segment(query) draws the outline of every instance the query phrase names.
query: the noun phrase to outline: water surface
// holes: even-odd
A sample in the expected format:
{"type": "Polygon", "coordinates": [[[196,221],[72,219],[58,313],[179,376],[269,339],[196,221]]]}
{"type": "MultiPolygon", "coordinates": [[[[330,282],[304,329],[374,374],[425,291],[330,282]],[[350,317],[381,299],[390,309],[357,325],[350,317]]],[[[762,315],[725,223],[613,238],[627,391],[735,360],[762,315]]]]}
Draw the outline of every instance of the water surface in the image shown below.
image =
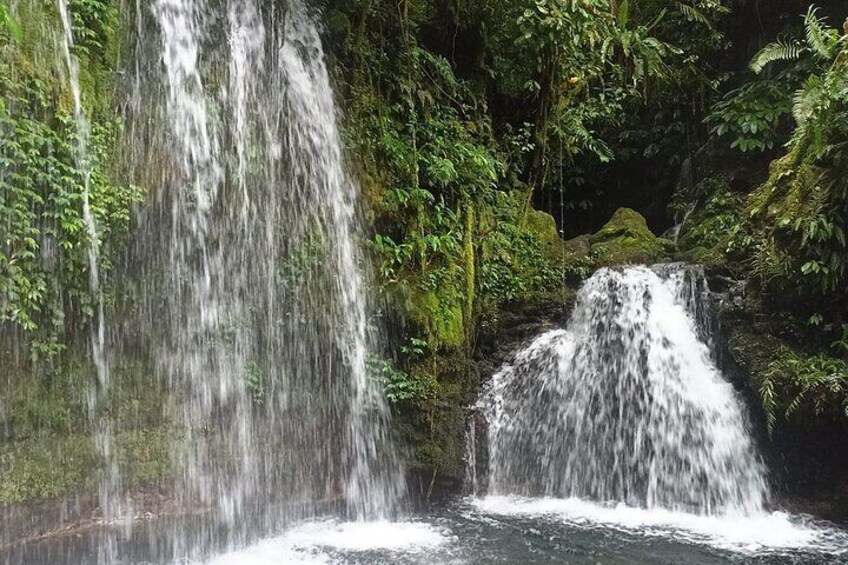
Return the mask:
{"type": "MultiPolygon", "coordinates": [[[[675,564],[710,565],[744,563],[781,564],[848,564],[848,531],[814,519],[777,512],[751,517],[712,517],[624,507],[620,505],[606,506],[574,499],[539,499],[499,496],[443,504],[398,522],[343,522],[333,517],[300,523],[277,535],[240,548],[209,548],[208,554],[198,560],[175,560],[156,534],[159,523],[137,525],[130,539],[118,548],[124,564],[271,565],[374,565],[392,563],[407,565],[454,564],[482,565],[487,564],[675,564]]],[[[17,551],[12,562],[32,564],[87,563],[97,558],[98,532],[58,538],[17,551]]]]}

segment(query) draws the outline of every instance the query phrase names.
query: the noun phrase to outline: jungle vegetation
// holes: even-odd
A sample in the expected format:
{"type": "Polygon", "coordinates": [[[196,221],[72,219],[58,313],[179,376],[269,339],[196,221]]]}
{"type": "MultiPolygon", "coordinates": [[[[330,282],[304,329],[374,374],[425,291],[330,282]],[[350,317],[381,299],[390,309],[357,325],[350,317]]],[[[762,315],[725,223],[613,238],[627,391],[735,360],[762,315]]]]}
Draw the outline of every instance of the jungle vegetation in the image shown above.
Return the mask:
{"type": "MultiPolygon", "coordinates": [[[[461,406],[475,393],[474,354],[480,322],[504,303],[567,300],[571,289],[600,265],[641,261],[684,260],[704,263],[715,274],[745,283],[744,303],[754,330],[780,342],[764,365],[758,391],[771,429],[797,418],[845,422],[848,418],[848,32],[845,3],[775,0],[766,7],[749,0],[328,0],[321,6],[350,165],[362,189],[381,320],[397,329],[387,347],[368,361],[374,377],[381,381],[416,451],[410,456],[423,467],[448,466],[461,446],[461,406]]],[[[55,46],[56,11],[52,0],[0,1],[0,341],[0,358],[34,379],[39,392],[14,409],[21,431],[46,418],[36,405],[67,390],[62,377],[94,316],[85,256],[89,242],[81,210],[83,172],[73,153],[76,136],[71,99],[55,46]]],[[[130,29],[121,0],[71,0],[85,105],[92,124],[91,203],[99,225],[107,307],[116,305],[109,278],[131,238],[134,206],[142,206],[146,189],[127,182],[117,148],[122,137],[121,76],[130,29]]],[[[65,422],[55,428],[67,433],[75,424],[65,422]]]]}

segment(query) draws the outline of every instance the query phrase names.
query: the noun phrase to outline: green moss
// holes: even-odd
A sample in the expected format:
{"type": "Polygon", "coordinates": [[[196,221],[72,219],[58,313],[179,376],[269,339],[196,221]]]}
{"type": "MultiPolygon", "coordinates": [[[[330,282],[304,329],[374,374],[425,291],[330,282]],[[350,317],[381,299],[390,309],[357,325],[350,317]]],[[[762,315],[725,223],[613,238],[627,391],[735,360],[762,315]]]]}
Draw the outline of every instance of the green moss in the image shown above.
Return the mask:
{"type": "Polygon", "coordinates": [[[448,293],[443,293],[436,290],[414,292],[411,296],[408,311],[411,321],[423,329],[428,342],[432,348],[445,347],[461,347],[465,341],[465,331],[462,300],[448,293]]]}
{"type": "Polygon", "coordinates": [[[560,237],[555,219],[551,215],[541,211],[535,210],[530,210],[526,215],[525,221],[527,230],[535,236],[539,244],[542,255],[545,259],[555,264],[563,261],[563,247],[564,243],[560,237]]]}
{"type": "Polygon", "coordinates": [[[772,162],[768,180],[750,194],[744,212],[748,241],[748,251],[752,258],[752,277],[761,287],[772,295],[789,297],[786,306],[791,311],[803,304],[807,315],[830,311],[835,298],[843,295],[848,272],[845,259],[844,221],[846,206],[845,202],[844,175],[835,168],[824,168],[808,158],[799,146],[795,146],[786,156],[772,162]]]}
{"type": "Polygon", "coordinates": [[[171,476],[173,472],[173,457],[174,447],[182,439],[178,432],[170,428],[161,427],[118,434],[116,441],[118,456],[118,464],[122,471],[122,476],[129,487],[151,484],[171,476]]]}
{"type": "Polygon", "coordinates": [[[435,379],[434,394],[424,401],[408,406],[397,415],[397,424],[406,453],[407,464],[413,470],[435,473],[438,477],[452,481],[460,480],[464,472],[464,452],[465,406],[472,402],[476,393],[477,371],[464,352],[455,351],[435,356],[421,361],[410,371],[422,378],[435,379]]]}
{"type": "MultiPolygon", "coordinates": [[[[4,445],[0,450],[0,504],[14,503],[94,492],[98,474],[101,464],[90,435],[84,434],[62,435],[47,434],[4,445]]],[[[147,430],[121,433],[116,436],[115,444],[118,455],[118,461],[126,487],[130,488],[155,482],[172,474],[171,455],[178,435],[165,427],[147,430]]]]}
{"type": "MultiPolygon", "coordinates": [[[[7,435],[16,440],[22,440],[47,432],[67,435],[85,432],[86,410],[83,392],[95,378],[95,369],[89,362],[70,354],[62,359],[54,359],[54,364],[15,372],[10,379],[11,387],[9,418],[4,422],[0,420],[7,430],[7,435]]],[[[139,363],[128,362],[113,368],[108,400],[109,410],[116,418],[122,431],[155,427],[163,424],[162,408],[164,401],[163,383],[152,377],[149,370],[139,363]]]]}
{"type": "Polygon", "coordinates": [[[12,503],[35,499],[53,498],[78,491],[90,485],[94,475],[91,470],[97,468],[97,458],[90,438],[86,436],[73,436],[69,438],[59,439],[49,437],[35,438],[5,446],[0,451],[0,503],[12,503]]]}
{"type": "Polygon", "coordinates": [[[591,237],[592,244],[611,240],[620,237],[630,237],[636,239],[655,239],[655,237],[648,227],[645,219],[637,212],[628,208],[619,208],[602,228],[591,237]]]}
{"type": "Polygon", "coordinates": [[[676,253],[672,256],[676,260],[691,264],[695,264],[702,265],[709,268],[721,268],[727,266],[727,259],[720,245],[715,246],[717,247],[710,248],[699,246],[676,253]]]}
{"type": "Polygon", "coordinates": [[[663,242],[650,231],[644,218],[634,210],[626,208],[619,208],[604,227],[590,238],[592,254],[597,260],[600,265],[651,263],[666,258],[663,242]]]}

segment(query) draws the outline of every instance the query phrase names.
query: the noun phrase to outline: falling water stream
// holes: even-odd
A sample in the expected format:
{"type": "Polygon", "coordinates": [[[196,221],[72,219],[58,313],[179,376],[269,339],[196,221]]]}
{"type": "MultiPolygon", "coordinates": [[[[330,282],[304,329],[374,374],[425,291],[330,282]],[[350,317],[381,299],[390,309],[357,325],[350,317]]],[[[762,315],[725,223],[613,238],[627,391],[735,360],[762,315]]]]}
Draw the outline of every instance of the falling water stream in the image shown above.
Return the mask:
{"type": "MultiPolygon", "coordinates": [[[[111,520],[122,518],[129,512],[121,496],[121,481],[113,440],[112,423],[104,412],[103,402],[109,393],[111,374],[106,348],[106,323],[103,294],[101,289],[99,264],[100,258],[99,248],[100,244],[96,221],[90,202],[91,177],[94,165],[90,144],[91,130],[82,102],[79,63],[74,54],[74,37],[70,11],[66,0],[57,0],[57,6],[62,24],[61,45],[73,102],[74,118],[76,126],[76,143],[74,150],[77,167],[83,174],[82,212],[88,238],[87,249],[89,288],[94,301],[95,318],[90,338],[92,358],[96,372],[97,380],[87,386],[85,393],[88,420],[93,433],[95,447],[104,464],[99,480],[99,503],[104,518],[111,520]]],[[[114,545],[110,540],[100,546],[99,557],[102,561],[114,561],[114,545]]]]}
{"type": "MultiPolygon", "coordinates": [[[[157,0],[151,6],[152,25],[141,26],[140,53],[157,54],[141,64],[137,76],[137,135],[131,160],[158,192],[141,220],[142,242],[155,248],[143,252],[142,326],[152,354],[171,393],[171,413],[186,437],[176,465],[183,475],[173,487],[181,506],[207,508],[226,529],[227,543],[236,544],[332,506],[355,520],[386,518],[396,513],[404,489],[397,460],[387,438],[387,412],[380,392],[366,375],[366,360],[375,332],[369,327],[355,185],[345,171],[335,106],[314,15],[300,0],[281,4],[247,1],[157,0]]],[[[175,555],[194,555],[197,543],[179,538],[175,555]]]]}
{"type": "MultiPolygon", "coordinates": [[[[78,161],[86,176],[83,210],[91,242],[89,267],[92,294],[100,300],[91,345],[99,379],[88,395],[92,425],[105,467],[99,505],[107,521],[131,516],[122,499],[111,423],[100,408],[109,391],[109,357],[131,354],[153,367],[167,394],[163,417],[173,431],[173,483],[158,487],[171,500],[173,518],[155,525],[159,558],[199,560],[217,547],[237,547],[303,519],[331,513],[353,521],[386,520],[399,512],[405,489],[401,469],[387,434],[387,410],[380,390],[366,374],[366,360],[380,330],[371,323],[365,293],[368,268],[359,248],[358,189],[345,170],[335,106],[314,11],[300,0],[261,2],[254,0],[156,0],[136,3],[134,78],[127,103],[126,165],[135,182],[149,189],[150,199],[137,210],[138,223],[120,282],[134,302],[116,315],[124,318],[107,328],[98,273],[98,236],[89,201],[88,124],[83,106],[73,40],[72,14],[66,0],[57,0],[64,30],[62,40],[79,132],[78,161]],[[107,356],[107,342],[118,346],[107,356]]],[[[118,536],[107,527],[87,560],[112,563],[121,559],[117,547],[132,538],[132,529],[118,536]]]]}

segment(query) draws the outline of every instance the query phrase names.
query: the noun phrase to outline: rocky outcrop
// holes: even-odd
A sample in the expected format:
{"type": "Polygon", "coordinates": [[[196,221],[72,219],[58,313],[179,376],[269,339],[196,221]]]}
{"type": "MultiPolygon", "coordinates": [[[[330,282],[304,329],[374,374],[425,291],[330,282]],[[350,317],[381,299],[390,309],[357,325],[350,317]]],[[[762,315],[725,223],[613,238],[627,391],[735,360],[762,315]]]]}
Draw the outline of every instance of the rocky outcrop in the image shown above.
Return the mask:
{"type": "Polygon", "coordinates": [[[637,212],[628,208],[619,208],[613,215],[606,225],[589,238],[591,253],[599,266],[630,264],[649,264],[661,262],[667,259],[667,252],[672,245],[669,241],[659,238],[650,231],[644,218],[637,212]]]}
{"type": "Polygon", "coordinates": [[[467,423],[472,416],[471,409],[489,378],[527,342],[546,330],[564,325],[574,301],[574,291],[565,286],[557,292],[541,293],[519,300],[504,302],[483,312],[476,334],[475,345],[470,355],[460,350],[444,351],[431,361],[437,365],[434,370],[439,382],[435,398],[430,400],[426,411],[401,409],[396,420],[401,442],[409,451],[405,456],[410,465],[409,479],[411,492],[416,499],[432,500],[462,492],[465,475],[465,432],[467,423]]]}
{"type": "Polygon", "coordinates": [[[839,521],[848,521],[848,430],[845,421],[802,412],[786,417],[781,413],[772,431],[768,431],[761,389],[772,364],[793,347],[785,338],[775,334],[773,322],[769,322],[756,301],[746,295],[744,283],[713,274],[710,279],[710,287],[716,291],[718,329],[716,344],[722,370],[735,384],[748,403],[753,426],[771,475],[774,497],[772,503],[774,507],[839,521]]]}

